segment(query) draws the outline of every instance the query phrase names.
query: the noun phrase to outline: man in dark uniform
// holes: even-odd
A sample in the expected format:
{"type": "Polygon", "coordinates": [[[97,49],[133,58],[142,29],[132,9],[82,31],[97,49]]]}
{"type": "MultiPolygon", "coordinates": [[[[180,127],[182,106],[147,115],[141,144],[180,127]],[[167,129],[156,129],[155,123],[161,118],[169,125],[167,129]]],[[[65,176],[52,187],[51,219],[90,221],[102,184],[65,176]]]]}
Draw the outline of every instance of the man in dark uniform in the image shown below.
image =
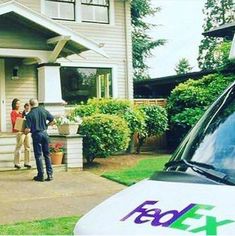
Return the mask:
{"type": "Polygon", "coordinates": [[[26,118],[26,127],[25,132],[27,133],[31,132],[32,134],[34,152],[37,168],[38,174],[33,179],[33,180],[43,182],[44,180],[43,158],[44,156],[45,161],[47,176],[46,181],[50,181],[53,180],[53,171],[49,154],[50,154],[49,147],[49,137],[46,131],[48,126],[49,125],[53,124],[54,118],[48,111],[43,108],[38,106],[38,100],[36,99],[30,99],[29,104],[30,102],[31,110],[27,115],[26,118]]]}

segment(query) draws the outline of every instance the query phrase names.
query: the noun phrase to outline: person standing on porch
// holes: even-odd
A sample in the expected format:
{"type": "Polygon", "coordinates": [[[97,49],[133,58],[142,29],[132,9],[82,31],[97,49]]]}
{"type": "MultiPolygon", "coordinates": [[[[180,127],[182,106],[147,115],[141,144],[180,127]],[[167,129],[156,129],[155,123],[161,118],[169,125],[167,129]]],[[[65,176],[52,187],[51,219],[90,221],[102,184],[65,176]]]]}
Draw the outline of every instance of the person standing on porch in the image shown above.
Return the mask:
{"type": "Polygon", "coordinates": [[[26,134],[22,132],[19,132],[14,128],[15,124],[17,118],[22,118],[22,114],[20,111],[20,100],[16,98],[12,100],[12,109],[11,114],[12,132],[17,133],[16,140],[16,145],[14,153],[14,167],[18,169],[22,168],[21,167],[20,165],[21,155],[21,151],[23,144],[24,146],[24,167],[31,168],[30,161],[31,157],[30,138],[30,134],[26,134]]]}
{"type": "Polygon", "coordinates": [[[37,172],[38,170],[37,176],[34,177],[33,180],[43,182],[44,178],[43,157],[44,157],[46,168],[47,177],[45,180],[49,181],[53,180],[53,171],[51,163],[49,147],[49,137],[47,133],[47,129],[48,125],[50,125],[54,124],[54,118],[48,111],[41,107],[39,107],[38,100],[36,99],[30,99],[29,103],[31,108],[31,111],[27,114],[26,119],[26,126],[25,133],[27,133],[31,132],[32,134],[34,152],[37,168],[37,172]]]}

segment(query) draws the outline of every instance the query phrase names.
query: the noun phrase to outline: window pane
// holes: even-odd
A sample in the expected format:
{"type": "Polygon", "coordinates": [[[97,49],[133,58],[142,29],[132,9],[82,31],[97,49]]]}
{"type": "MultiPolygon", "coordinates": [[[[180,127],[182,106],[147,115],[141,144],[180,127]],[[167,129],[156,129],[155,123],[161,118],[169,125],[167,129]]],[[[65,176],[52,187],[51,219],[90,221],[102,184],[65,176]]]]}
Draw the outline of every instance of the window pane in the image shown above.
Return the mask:
{"type": "Polygon", "coordinates": [[[103,7],[87,5],[82,5],[82,21],[89,21],[94,22],[107,23],[109,22],[108,11],[108,7],[103,7]]]}
{"type": "Polygon", "coordinates": [[[45,3],[45,14],[50,17],[53,18],[58,18],[58,4],[57,2],[47,1],[45,3]]]}
{"type": "Polygon", "coordinates": [[[50,17],[52,18],[59,19],[71,20],[75,20],[74,7],[74,1],[72,0],[64,0],[63,2],[59,1],[45,1],[45,14],[50,17]]]}
{"type": "Polygon", "coordinates": [[[83,5],[82,6],[82,12],[81,17],[82,15],[82,21],[93,21],[95,20],[94,15],[94,11],[93,6],[83,5]]]}
{"type": "Polygon", "coordinates": [[[64,3],[60,3],[60,17],[58,18],[65,19],[73,20],[75,19],[74,10],[74,4],[64,3]]]}
{"type": "Polygon", "coordinates": [[[65,67],[61,67],[61,75],[62,95],[63,99],[70,104],[77,103],[86,102],[90,98],[97,97],[101,94],[101,97],[112,97],[112,78],[111,74],[112,70],[109,68],[105,69],[95,68],[87,68],[65,67]],[[97,86],[99,86],[100,81],[100,91],[97,86]]]}
{"type": "Polygon", "coordinates": [[[102,22],[107,23],[109,22],[108,17],[108,9],[105,7],[95,7],[95,21],[98,22],[102,22]]]}

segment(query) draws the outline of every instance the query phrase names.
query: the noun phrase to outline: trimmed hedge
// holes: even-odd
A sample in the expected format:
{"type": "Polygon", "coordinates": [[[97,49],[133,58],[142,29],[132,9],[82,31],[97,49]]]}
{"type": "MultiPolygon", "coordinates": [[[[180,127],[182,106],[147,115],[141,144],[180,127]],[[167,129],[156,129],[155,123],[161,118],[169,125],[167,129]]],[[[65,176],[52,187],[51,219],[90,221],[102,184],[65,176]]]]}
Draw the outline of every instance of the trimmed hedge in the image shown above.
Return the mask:
{"type": "Polygon", "coordinates": [[[97,157],[107,157],[113,153],[128,149],[127,148],[130,140],[130,131],[126,122],[121,118],[115,115],[101,114],[96,114],[96,115],[85,117],[81,126],[79,132],[80,133],[85,136],[83,140],[83,147],[84,155],[87,161],[87,162],[91,162],[97,157]]]}

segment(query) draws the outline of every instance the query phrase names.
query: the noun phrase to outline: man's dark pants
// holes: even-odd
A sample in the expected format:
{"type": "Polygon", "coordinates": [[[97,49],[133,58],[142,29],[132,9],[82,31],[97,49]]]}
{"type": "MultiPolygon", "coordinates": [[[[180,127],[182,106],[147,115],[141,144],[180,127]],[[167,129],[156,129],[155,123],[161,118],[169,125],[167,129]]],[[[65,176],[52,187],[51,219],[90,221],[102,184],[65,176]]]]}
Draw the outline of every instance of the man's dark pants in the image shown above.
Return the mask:
{"type": "Polygon", "coordinates": [[[34,153],[38,172],[38,176],[39,178],[43,178],[44,172],[43,166],[43,162],[42,160],[44,156],[45,161],[47,176],[52,176],[53,172],[52,166],[51,163],[49,148],[49,139],[48,134],[44,131],[40,131],[42,132],[35,132],[32,134],[34,153]]]}

